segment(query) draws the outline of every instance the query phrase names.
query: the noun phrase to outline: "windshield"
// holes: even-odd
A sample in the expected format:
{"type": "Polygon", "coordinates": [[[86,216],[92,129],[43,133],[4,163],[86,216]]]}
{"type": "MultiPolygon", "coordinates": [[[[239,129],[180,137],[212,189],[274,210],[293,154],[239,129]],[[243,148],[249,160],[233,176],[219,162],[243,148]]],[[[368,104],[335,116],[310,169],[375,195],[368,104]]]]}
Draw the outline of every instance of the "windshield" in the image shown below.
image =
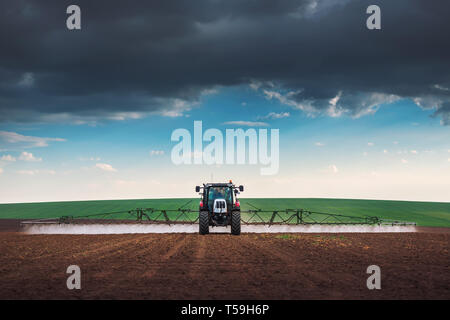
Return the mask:
{"type": "Polygon", "coordinates": [[[211,209],[215,199],[225,199],[228,205],[231,205],[233,201],[232,196],[233,196],[232,189],[228,187],[210,187],[208,190],[208,196],[207,194],[208,200],[208,207],[211,209]]]}

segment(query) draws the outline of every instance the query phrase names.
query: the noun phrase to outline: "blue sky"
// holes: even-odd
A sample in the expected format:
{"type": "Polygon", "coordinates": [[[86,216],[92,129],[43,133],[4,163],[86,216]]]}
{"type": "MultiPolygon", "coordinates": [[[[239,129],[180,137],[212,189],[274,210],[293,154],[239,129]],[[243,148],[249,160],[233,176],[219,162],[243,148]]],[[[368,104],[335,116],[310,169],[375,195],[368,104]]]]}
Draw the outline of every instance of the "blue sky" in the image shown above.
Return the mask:
{"type": "Polygon", "coordinates": [[[294,0],[260,1],[199,0],[190,2],[175,0],[163,5],[156,1],[129,2],[114,0],[77,0],[81,13],[80,29],[67,28],[67,1],[4,0],[8,10],[0,10],[0,84],[0,202],[52,201],[67,200],[173,197],[193,197],[195,185],[209,180],[220,181],[231,179],[246,186],[245,197],[318,197],[450,201],[450,32],[448,14],[450,2],[445,0],[379,0],[380,15],[379,28],[368,28],[367,21],[373,18],[367,10],[373,3],[368,0],[294,0]],[[195,120],[202,120],[203,128],[234,129],[279,130],[279,168],[275,175],[261,175],[261,165],[173,165],[171,134],[177,128],[193,129],[195,120]]]}
{"type": "Polygon", "coordinates": [[[440,118],[432,117],[433,111],[420,108],[412,100],[404,99],[380,105],[374,113],[356,117],[344,114],[334,117],[322,114],[312,115],[291,105],[284,103],[246,85],[232,87],[220,87],[203,95],[200,101],[183,109],[176,116],[146,115],[139,119],[109,120],[81,123],[69,118],[62,123],[2,124],[0,188],[0,202],[57,201],[70,200],[130,198],[195,197],[194,186],[203,182],[233,179],[237,183],[246,185],[245,197],[318,197],[450,201],[450,128],[440,124],[440,118]],[[170,156],[171,150],[176,143],[170,141],[171,132],[179,127],[193,131],[193,120],[202,120],[204,130],[215,127],[225,133],[226,128],[263,128],[280,130],[280,169],[276,175],[260,176],[260,165],[173,165],[170,156]],[[5,139],[5,132],[29,138],[5,139]],[[232,121],[249,122],[247,126],[225,124],[232,121]],[[57,138],[63,141],[44,140],[57,138]],[[280,118],[274,119],[276,113],[280,118]]]}

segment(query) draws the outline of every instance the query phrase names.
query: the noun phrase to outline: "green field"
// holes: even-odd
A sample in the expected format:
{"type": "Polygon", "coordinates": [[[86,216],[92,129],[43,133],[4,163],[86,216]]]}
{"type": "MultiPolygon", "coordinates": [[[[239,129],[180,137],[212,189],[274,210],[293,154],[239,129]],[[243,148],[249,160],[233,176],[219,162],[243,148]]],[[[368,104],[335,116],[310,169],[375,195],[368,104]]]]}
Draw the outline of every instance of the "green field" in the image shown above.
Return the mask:
{"type": "MultiPolygon", "coordinates": [[[[293,209],[301,208],[312,211],[340,214],[351,216],[375,216],[381,218],[415,222],[421,226],[429,226],[450,227],[450,203],[397,201],[369,200],[325,199],[270,199],[241,199],[242,210],[254,209],[251,205],[263,210],[276,210],[288,208],[293,209]]],[[[63,216],[81,216],[99,213],[129,210],[137,208],[148,208],[177,209],[190,200],[193,201],[183,208],[198,209],[198,199],[143,199],[139,200],[112,200],[90,201],[58,202],[32,203],[0,204],[0,218],[30,219],[41,218],[55,218],[63,216]]],[[[127,214],[117,215],[117,218],[129,218],[127,214]]]]}

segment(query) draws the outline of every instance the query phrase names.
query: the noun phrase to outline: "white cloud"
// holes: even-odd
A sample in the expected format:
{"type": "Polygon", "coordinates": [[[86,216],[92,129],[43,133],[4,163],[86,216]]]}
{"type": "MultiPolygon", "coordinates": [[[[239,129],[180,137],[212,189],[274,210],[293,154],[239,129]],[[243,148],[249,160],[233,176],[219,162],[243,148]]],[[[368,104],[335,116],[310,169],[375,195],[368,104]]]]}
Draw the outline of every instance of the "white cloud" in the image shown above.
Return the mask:
{"type": "Polygon", "coordinates": [[[243,121],[227,121],[229,122],[225,122],[222,124],[229,125],[236,125],[241,126],[256,127],[269,126],[269,124],[264,122],[243,121]]]}
{"type": "Polygon", "coordinates": [[[149,115],[149,112],[110,112],[112,113],[107,113],[96,116],[82,116],[74,114],[69,113],[47,114],[41,115],[40,118],[43,122],[50,122],[69,123],[77,125],[88,125],[94,127],[102,120],[119,121],[132,120],[141,119],[149,115]]]}
{"type": "Polygon", "coordinates": [[[327,110],[327,114],[332,117],[339,117],[343,114],[344,110],[343,109],[338,107],[337,104],[339,101],[342,95],[342,91],[339,91],[337,95],[333,98],[329,100],[329,105],[330,105],[327,110]]]}
{"type": "Polygon", "coordinates": [[[132,120],[144,118],[146,114],[141,112],[116,112],[107,116],[106,119],[111,120],[119,121],[132,120]]]}
{"type": "Polygon", "coordinates": [[[288,112],[282,112],[278,113],[274,112],[270,112],[270,113],[263,117],[260,118],[263,119],[279,119],[283,118],[290,117],[290,113],[288,112]]]}
{"type": "Polygon", "coordinates": [[[150,153],[151,156],[156,155],[156,156],[160,155],[164,155],[164,151],[162,150],[151,150],[150,153]]]}
{"type": "Polygon", "coordinates": [[[395,95],[390,94],[378,93],[374,93],[368,94],[364,96],[360,103],[360,109],[352,117],[356,119],[366,115],[372,115],[376,113],[382,104],[389,104],[394,102],[400,99],[400,97],[395,95]]]}
{"type": "Polygon", "coordinates": [[[156,112],[158,114],[162,116],[169,117],[180,117],[184,116],[186,111],[190,111],[191,110],[193,106],[197,105],[200,103],[198,101],[190,102],[189,101],[176,98],[177,99],[172,99],[167,103],[166,104],[170,106],[170,109],[166,109],[156,112]]]}
{"type": "Polygon", "coordinates": [[[374,144],[373,142],[368,142],[367,145],[371,147],[375,145],[374,144]]]}
{"type": "Polygon", "coordinates": [[[243,102],[240,104],[244,107],[247,106],[247,102],[243,102]]]}
{"type": "Polygon", "coordinates": [[[363,152],[363,156],[367,156],[369,154],[367,152],[363,152]]]}
{"type": "Polygon", "coordinates": [[[27,73],[24,73],[20,81],[18,82],[18,86],[26,88],[28,87],[32,87],[33,86],[35,81],[34,74],[30,72],[25,72],[27,73]]]}
{"type": "Polygon", "coordinates": [[[34,170],[20,170],[18,171],[17,172],[17,173],[25,175],[33,175],[37,172],[34,170]]]}
{"type": "Polygon", "coordinates": [[[332,98],[327,100],[308,98],[302,98],[301,95],[302,90],[296,90],[287,92],[278,90],[275,86],[269,86],[272,88],[263,88],[261,84],[251,86],[255,91],[261,88],[262,92],[267,100],[277,100],[282,104],[286,105],[305,112],[308,116],[313,117],[319,114],[325,114],[331,117],[340,117],[344,115],[349,115],[353,118],[359,118],[366,115],[371,115],[377,112],[381,104],[388,104],[393,102],[399,100],[398,96],[374,92],[370,93],[352,94],[340,91],[332,98]],[[357,108],[348,107],[349,105],[358,106],[357,108]]]}
{"type": "Polygon", "coordinates": [[[330,165],[329,168],[333,173],[338,173],[338,169],[336,165],[332,164],[334,165],[330,165]]]}
{"type": "Polygon", "coordinates": [[[417,154],[418,152],[415,150],[414,150],[409,151],[413,154],[417,154]]]}
{"type": "Polygon", "coordinates": [[[258,81],[252,81],[249,85],[252,89],[256,91],[261,87],[262,83],[258,81]]]}
{"type": "Polygon", "coordinates": [[[1,161],[5,161],[12,162],[16,161],[16,158],[10,155],[3,155],[0,159],[1,161]]]}
{"type": "Polygon", "coordinates": [[[219,93],[219,89],[217,88],[208,88],[210,89],[205,89],[201,91],[201,95],[213,95],[219,93]]]}
{"type": "Polygon", "coordinates": [[[401,159],[401,161],[403,164],[407,164],[409,162],[407,160],[403,159],[401,159]]]}
{"type": "Polygon", "coordinates": [[[345,111],[345,110],[339,107],[334,105],[330,105],[325,113],[329,116],[333,118],[336,118],[342,116],[342,115],[345,111]]]}
{"type": "Polygon", "coordinates": [[[393,144],[397,145],[399,142],[397,141],[393,141],[393,144]]]}
{"type": "Polygon", "coordinates": [[[53,170],[18,170],[17,173],[24,175],[30,175],[43,174],[47,174],[54,175],[57,173],[53,170]]]}
{"type": "Polygon", "coordinates": [[[441,107],[441,106],[443,102],[441,98],[433,96],[423,96],[421,97],[416,97],[412,99],[414,103],[423,109],[432,109],[441,107]]]}
{"type": "Polygon", "coordinates": [[[336,106],[342,94],[342,91],[339,91],[337,95],[333,98],[329,100],[329,104],[333,106],[336,106]]]}
{"type": "Polygon", "coordinates": [[[438,84],[436,84],[435,83],[434,88],[444,91],[450,91],[450,88],[445,87],[438,84]]]}
{"type": "Polygon", "coordinates": [[[17,132],[0,131],[0,145],[14,145],[18,147],[26,148],[33,147],[44,147],[48,146],[48,142],[52,141],[56,141],[61,142],[67,140],[60,138],[51,138],[43,137],[27,136],[16,133],[17,132]]]}
{"type": "Polygon", "coordinates": [[[389,153],[388,152],[388,150],[384,149],[383,152],[385,154],[389,153]]]}
{"type": "MultiPolygon", "coordinates": [[[[128,112],[110,112],[93,116],[82,115],[82,116],[70,113],[47,114],[40,116],[41,120],[45,122],[66,122],[78,125],[86,125],[95,126],[100,122],[105,120],[116,121],[123,121],[141,119],[149,116],[156,115],[167,117],[178,117],[189,116],[184,113],[191,110],[194,106],[199,105],[199,101],[190,101],[177,98],[155,98],[148,102],[148,104],[160,105],[165,107],[163,109],[154,111],[128,112]]],[[[217,89],[207,89],[202,91],[201,95],[210,95],[218,92],[217,89]]]]}
{"type": "Polygon", "coordinates": [[[42,161],[42,158],[36,158],[32,153],[26,152],[24,150],[19,157],[19,160],[23,161],[27,161],[34,162],[42,161]]]}
{"type": "Polygon", "coordinates": [[[181,111],[173,110],[164,110],[158,113],[161,114],[159,115],[166,117],[173,117],[173,118],[177,117],[181,117],[185,114],[181,111]]]}
{"type": "Polygon", "coordinates": [[[99,157],[80,157],[79,160],[82,161],[99,161],[102,159],[99,157]]]}
{"type": "Polygon", "coordinates": [[[295,101],[292,97],[299,93],[301,91],[291,91],[285,94],[281,94],[280,92],[265,89],[263,92],[267,100],[277,99],[281,103],[292,107],[296,109],[301,110],[307,113],[307,115],[312,116],[318,112],[313,106],[313,100],[305,100],[301,102],[295,101]]]}
{"type": "MultiPolygon", "coordinates": [[[[45,123],[49,122],[68,123],[78,125],[84,125],[95,126],[105,121],[127,121],[145,118],[152,116],[175,117],[188,117],[187,112],[191,110],[194,106],[198,106],[201,102],[200,98],[193,101],[177,98],[171,98],[158,97],[154,98],[143,99],[142,102],[146,105],[151,106],[152,110],[134,111],[126,111],[116,112],[106,111],[98,112],[95,114],[84,115],[68,112],[52,113],[36,114],[35,119],[45,123]]],[[[201,92],[201,96],[214,94],[219,91],[216,89],[206,89],[201,92]]]]}
{"type": "Polygon", "coordinates": [[[103,163],[97,163],[95,166],[95,167],[100,169],[104,171],[112,172],[116,172],[118,171],[109,164],[103,163]]]}
{"type": "Polygon", "coordinates": [[[316,142],[315,145],[319,147],[321,147],[325,145],[321,142],[316,142]]]}
{"type": "MultiPolygon", "coordinates": [[[[2,174],[4,170],[2,169],[4,168],[0,168],[0,174],[2,174]]],[[[450,159],[449,160],[450,162],[450,159]]]]}

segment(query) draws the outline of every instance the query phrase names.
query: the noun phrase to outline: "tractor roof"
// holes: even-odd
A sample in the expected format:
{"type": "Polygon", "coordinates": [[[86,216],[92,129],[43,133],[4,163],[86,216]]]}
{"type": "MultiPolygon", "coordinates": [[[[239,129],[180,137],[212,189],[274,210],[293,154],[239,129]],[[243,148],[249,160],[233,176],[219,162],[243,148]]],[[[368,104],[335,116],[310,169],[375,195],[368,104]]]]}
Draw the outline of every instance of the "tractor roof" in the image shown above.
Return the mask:
{"type": "Polygon", "coordinates": [[[232,183],[208,183],[204,184],[205,189],[206,188],[211,187],[234,187],[234,184],[232,183]]]}

